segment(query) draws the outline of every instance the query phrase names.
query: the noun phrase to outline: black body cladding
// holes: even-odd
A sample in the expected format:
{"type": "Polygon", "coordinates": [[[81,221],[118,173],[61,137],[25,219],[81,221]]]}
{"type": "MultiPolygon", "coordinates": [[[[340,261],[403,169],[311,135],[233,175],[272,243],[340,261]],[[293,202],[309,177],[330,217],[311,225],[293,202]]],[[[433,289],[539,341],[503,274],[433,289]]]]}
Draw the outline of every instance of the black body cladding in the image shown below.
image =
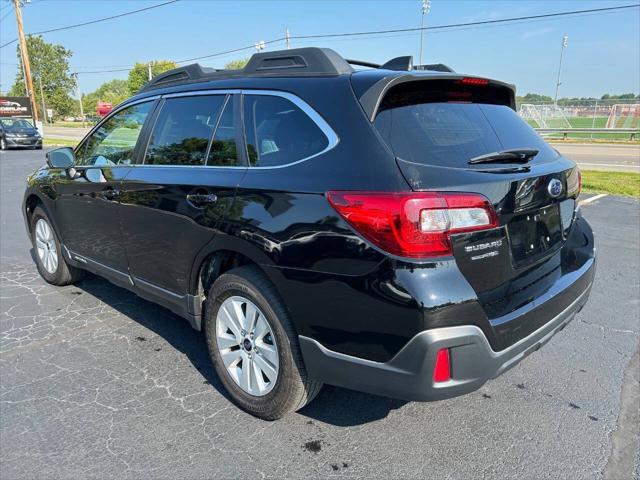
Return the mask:
{"type": "MultiPolygon", "coordinates": [[[[200,329],[203,296],[207,283],[230,264],[255,264],[264,272],[282,297],[299,335],[312,339],[328,350],[375,362],[390,362],[416,334],[436,328],[471,325],[480,328],[495,353],[506,349],[533,333],[571,306],[591,285],[595,257],[591,229],[575,208],[577,173],[574,163],[556,154],[516,169],[514,165],[480,165],[459,169],[398,159],[373,122],[392,88],[405,84],[417,92],[459,83],[465,76],[448,71],[438,72],[376,69],[356,72],[336,53],[325,49],[301,49],[255,55],[243,71],[218,72],[191,66],[159,76],[137,95],[114,110],[114,115],[132,105],[147,105],[148,113],[137,111],[134,120],[139,122],[137,143],[117,164],[94,159],[78,167],[74,179],[65,171],[44,167],[30,176],[24,204],[27,218],[37,202],[50,213],[71,264],[93,271],[175,311],[200,329]],[[452,236],[453,255],[428,259],[410,259],[391,256],[361,237],[332,207],[324,194],[342,190],[373,192],[440,191],[484,194],[499,216],[499,228],[452,236]],[[163,135],[157,119],[168,99],[207,94],[222,95],[234,114],[224,149],[229,163],[222,165],[152,165],[145,161],[148,145],[163,135]],[[245,104],[250,96],[276,94],[313,119],[326,137],[313,155],[268,168],[250,167],[251,149],[247,150],[245,104]],[[563,187],[561,196],[551,199],[546,187],[551,179],[558,179],[563,187]],[[474,258],[484,244],[499,253],[479,261],[474,258]]],[[[487,91],[476,85],[469,87],[488,102],[514,108],[514,88],[501,82],[488,81],[487,91]]],[[[76,149],[76,155],[86,159],[90,137],[101,134],[99,124],[76,149]]],[[[201,122],[213,132],[221,130],[221,111],[201,122]]],[[[203,163],[216,146],[215,138],[204,137],[203,163]]],[[[272,141],[255,141],[262,156],[272,153],[272,141]]],[[[297,146],[282,143],[277,148],[282,152],[297,146]]]]}

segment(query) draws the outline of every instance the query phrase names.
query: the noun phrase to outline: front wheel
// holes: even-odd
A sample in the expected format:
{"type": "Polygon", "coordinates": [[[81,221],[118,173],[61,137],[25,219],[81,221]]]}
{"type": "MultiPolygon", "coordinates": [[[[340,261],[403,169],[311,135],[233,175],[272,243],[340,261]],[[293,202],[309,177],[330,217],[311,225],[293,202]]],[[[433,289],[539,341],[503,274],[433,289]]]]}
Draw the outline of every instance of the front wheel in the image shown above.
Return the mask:
{"type": "Polygon", "coordinates": [[[263,419],[274,420],[303,407],[317,395],[323,384],[307,378],[300,351],[296,332],[275,287],[268,280],[257,268],[246,266],[231,270],[217,279],[209,290],[204,325],[208,348],[217,374],[234,402],[244,410],[263,419]]]}
{"type": "Polygon", "coordinates": [[[61,244],[48,216],[44,210],[40,207],[36,207],[31,219],[31,227],[32,243],[34,248],[37,267],[39,272],[44,279],[49,283],[60,286],[68,285],[80,280],[84,276],[84,271],[68,264],[63,256],[62,251],[61,244]]]}

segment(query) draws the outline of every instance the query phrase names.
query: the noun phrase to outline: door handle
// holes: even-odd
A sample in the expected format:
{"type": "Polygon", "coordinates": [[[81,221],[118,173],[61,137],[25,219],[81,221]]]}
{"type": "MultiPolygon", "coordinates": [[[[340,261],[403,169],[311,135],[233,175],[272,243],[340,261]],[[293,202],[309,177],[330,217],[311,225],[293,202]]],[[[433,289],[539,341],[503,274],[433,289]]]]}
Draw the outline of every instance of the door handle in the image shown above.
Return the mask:
{"type": "Polygon", "coordinates": [[[185,197],[188,203],[195,208],[204,208],[207,204],[211,204],[217,202],[217,196],[214,194],[189,194],[185,197]]]}

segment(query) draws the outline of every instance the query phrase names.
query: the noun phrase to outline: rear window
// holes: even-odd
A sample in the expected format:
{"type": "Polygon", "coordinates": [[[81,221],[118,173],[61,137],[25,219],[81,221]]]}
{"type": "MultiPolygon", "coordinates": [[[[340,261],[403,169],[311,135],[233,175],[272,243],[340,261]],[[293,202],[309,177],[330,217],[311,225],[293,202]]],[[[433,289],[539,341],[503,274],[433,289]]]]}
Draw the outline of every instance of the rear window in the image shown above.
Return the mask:
{"type": "MultiPolygon", "coordinates": [[[[542,138],[507,105],[509,98],[502,89],[483,87],[462,88],[451,82],[415,82],[409,86],[401,85],[390,91],[383,100],[374,122],[376,128],[397,157],[407,161],[423,164],[461,168],[469,168],[468,161],[477,156],[508,149],[523,148],[533,148],[540,151],[533,161],[537,163],[555,159],[558,155],[542,138]]],[[[479,165],[474,168],[487,168],[487,165],[479,165]]]]}

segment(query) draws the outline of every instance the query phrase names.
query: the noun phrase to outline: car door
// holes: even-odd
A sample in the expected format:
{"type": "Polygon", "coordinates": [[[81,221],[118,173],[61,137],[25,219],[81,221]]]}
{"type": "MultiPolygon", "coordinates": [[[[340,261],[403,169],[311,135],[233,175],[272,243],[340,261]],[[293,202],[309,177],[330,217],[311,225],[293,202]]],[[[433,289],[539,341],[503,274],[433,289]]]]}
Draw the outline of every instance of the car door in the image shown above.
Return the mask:
{"type": "Polygon", "coordinates": [[[57,186],[56,214],[64,244],[73,258],[87,265],[88,269],[114,276],[123,282],[128,283],[128,264],[121,234],[118,196],[121,182],[126,176],[134,162],[139,136],[156,103],[152,100],[139,102],[118,110],[99,125],[76,150],[76,165],[69,175],[62,177],[57,186]]]}
{"type": "Polygon", "coordinates": [[[199,94],[166,96],[159,105],[146,149],[139,165],[133,168],[121,186],[122,225],[131,273],[137,288],[167,306],[167,301],[179,304],[188,292],[191,269],[198,252],[215,238],[217,226],[233,202],[237,186],[246,169],[239,145],[239,120],[236,114],[238,100],[233,93],[199,94]]]}

